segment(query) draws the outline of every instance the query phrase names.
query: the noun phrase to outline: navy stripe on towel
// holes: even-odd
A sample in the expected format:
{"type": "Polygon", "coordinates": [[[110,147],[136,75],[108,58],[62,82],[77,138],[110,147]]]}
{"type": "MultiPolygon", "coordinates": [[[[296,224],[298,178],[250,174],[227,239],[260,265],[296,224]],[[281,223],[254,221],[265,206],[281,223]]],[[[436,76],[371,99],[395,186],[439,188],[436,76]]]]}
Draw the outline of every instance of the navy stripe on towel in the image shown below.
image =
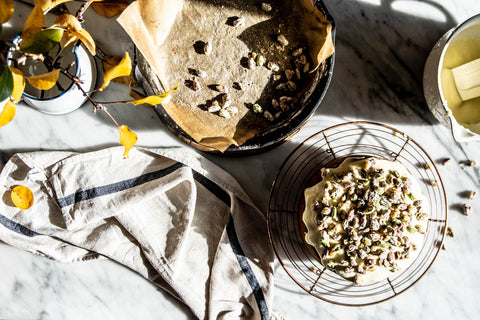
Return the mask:
{"type": "Polygon", "coordinates": [[[0,223],[8,229],[12,231],[20,234],[25,236],[32,237],[36,236],[41,235],[41,234],[31,230],[22,225],[19,224],[15,222],[0,214],[0,223]]]}
{"type": "MultiPolygon", "coordinates": [[[[65,207],[78,202],[121,191],[134,187],[165,176],[184,166],[182,163],[177,163],[167,168],[142,175],[138,177],[103,186],[96,187],[86,190],[82,190],[57,200],[61,208],[65,207]]],[[[246,257],[237,237],[232,215],[230,213],[227,225],[227,233],[232,249],[243,272],[252,290],[260,312],[262,320],[269,320],[269,314],[264,295],[259,283],[246,257]]],[[[222,201],[230,208],[231,202],[230,196],[226,191],[210,180],[196,171],[192,170],[194,179],[222,201]]]]}
{"type": "Polygon", "coordinates": [[[269,320],[269,313],[268,309],[263,292],[255,275],[253,271],[250,266],[237,237],[237,236],[232,215],[230,213],[229,218],[227,225],[227,234],[232,248],[236,256],[238,262],[240,266],[246,277],[249,284],[252,289],[255,298],[261,315],[262,320],[269,320]]]}
{"type": "Polygon", "coordinates": [[[182,163],[177,163],[173,165],[164,169],[152,172],[133,178],[114,183],[85,190],[81,190],[73,194],[67,196],[63,198],[58,199],[59,206],[63,208],[78,202],[91,199],[102,196],[122,191],[163,177],[167,175],[184,166],[182,163]]]}
{"type": "Polygon", "coordinates": [[[195,171],[193,171],[193,176],[195,180],[201,184],[213,194],[223,202],[229,207],[231,206],[231,201],[230,196],[227,192],[207,178],[199,173],[195,171]]]}

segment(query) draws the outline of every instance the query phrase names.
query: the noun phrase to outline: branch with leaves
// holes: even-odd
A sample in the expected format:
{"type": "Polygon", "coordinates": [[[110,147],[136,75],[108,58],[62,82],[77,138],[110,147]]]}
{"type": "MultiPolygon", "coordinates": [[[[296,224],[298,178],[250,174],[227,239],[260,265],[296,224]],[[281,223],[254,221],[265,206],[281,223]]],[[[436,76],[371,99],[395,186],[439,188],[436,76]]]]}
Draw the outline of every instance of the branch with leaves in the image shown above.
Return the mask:
{"type": "MultiPolygon", "coordinates": [[[[113,80],[129,77],[129,86],[132,82],[132,63],[127,51],[123,57],[107,57],[103,59],[105,69],[103,83],[97,90],[87,91],[80,79],[58,63],[59,58],[65,49],[75,46],[81,42],[94,57],[97,50],[95,42],[89,32],[83,28],[84,14],[91,6],[98,13],[107,17],[112,17],[122,12],[127,6],[128,2],[124,0],[92,0],[84,1],[75,15],[65,13],[58,16],[53,25],[45,28],[45,14],[52,9],[59,5],[73,0],[35,0],[33,8],[25,23],[23,30],[18,40],[14,42],[10,41],[6,42],[8,46],[21,53],[21,57],[16,59],[15,64],[23,64],[38,60],[44,63],[48,72],[38,75],[26,76],[17,68],[10,65],[2,54],[3,71],[0,77],[0,101],[7,100],[0,115],[0,128],[13,120],[16,110],[16,105],[20,100],[25,89],[26,81],[32,86],[41,90],[49,90],[58,84],[59,75],[63,74],[81,91],[86,99],[92,104],[94,113],[98,111],[105,112],[119,130],[119,141],[125,147],[124,158],[128,158],[129,150],[137,143],[137,135],[125,125],[120,125],[108,111],[106,105],[131,103],[135,105],[143,104],[152,106],[161,103],[173,91],[177,89],[178,85],[174,88],[161,95],[149,96],[126,101],[98,102],[92,97],[93,92],[104,91],[113,80]],[[54,52],[53,58],[47,54],[54,52]]],[[[14,13],[14,5],[12,0],[0,0],[0,26],[10,20],[14,13]]]]}

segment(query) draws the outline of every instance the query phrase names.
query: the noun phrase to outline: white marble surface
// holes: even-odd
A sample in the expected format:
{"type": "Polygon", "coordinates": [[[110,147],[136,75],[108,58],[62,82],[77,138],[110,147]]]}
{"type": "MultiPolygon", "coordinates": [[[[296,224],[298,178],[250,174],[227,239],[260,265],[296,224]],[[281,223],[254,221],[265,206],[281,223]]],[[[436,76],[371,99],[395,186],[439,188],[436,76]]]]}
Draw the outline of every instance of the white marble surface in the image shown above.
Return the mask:
{"type": "MultiPolygon", "coordinates": [[[[331,125],[353,120],[367,120],[385,123],[404,131],[424,147],[434,160],[450,157],[454,161],[439,169],[445,184],[449,205],[449,224],[455,231],[455,238],[446,239],[447,251],[442,251],[430,270],[417,284],[394,299],[373,306],[356,308],[333,305],[310,296],[296,286],[281,267],[277,265],[274,310],[287,319],[475,319],[480,313],[480,268],[480,232],[480,197],[473,201],[474,215],[467,217],[461,214],[458,208],[465,200],[462,193],[466,190],[480,190],[480,168],[459,169],[458,162],[469,159],[480,161],[480,143],[456,143],[447,128],[437,123],[426,107],[422,90],[422,73],[427,54],[438,38],[451,27],[480,11],[480,3],[476,0],[397,1],[389,0],[325,0],[337,24],[335,71],[332,82],[325,98],[315,115],[293,139],[271,151],[253,156],[230,158],[206,155],[212,160],[235,176],[262,210],[266,210],[270,186],[281,163],[297,144],[310,135],[331,125]]],[[[0,243],[0,318],[17,319],[82,319],[86,318],[119,319],[192,319],[188,309],[132,271],[109,261],[94,261],[72,264],[63,264],[24,252],[0,243]]],[[[38,150],[64,150],[87,151],[117,144],[117,129],[103,113],[92,114],[91,107],[87,105],[67,115],[53,116],[42,114],[21,104],[13,122],[0,129],[0,168],[14,152],[38,150]]],[[[155,147],[184,145],[168,132],[150,108],[128,105],[109,108],[119,122],[129,125],[139,136],[138,145],[155,147]]],[[[122,54],[123,50],[132,48],[129,38],[113,20],[107,20],[92,14],[87,21],[87,27],[108,54],[122,54]]],[[[103,100],[128,98],[123,87],[115,84],[97,98],[103,100]]],[[[25,16],[11,22],[16,26],[25,16]]],[[[3,26],[11,33],[16,29],[3,26]]],[[[20,4],[16,4],[19,13],[20,4]]]]}

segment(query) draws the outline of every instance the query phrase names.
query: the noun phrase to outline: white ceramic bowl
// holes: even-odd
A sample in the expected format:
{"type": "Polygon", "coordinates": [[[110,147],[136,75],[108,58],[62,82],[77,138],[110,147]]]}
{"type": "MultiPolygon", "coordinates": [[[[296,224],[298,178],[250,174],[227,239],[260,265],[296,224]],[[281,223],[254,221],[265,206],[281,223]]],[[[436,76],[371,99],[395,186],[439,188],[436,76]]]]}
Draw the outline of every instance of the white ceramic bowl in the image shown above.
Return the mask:
{"type": "Polygon", "coordinates": [[[448,107],[442,92],[441,79],[441,74],[445,53],[453,39],[463,30],[477,24],[480,29],[480,13],[470,18],[464,22],[446,32],[437,42],[432,49],[427,59],[424,70],[423,83],[424,95],[429,108],[435,117],[442,123],[450,127],[454,138],[457,142],[474,141],[480,141],[480,135],[470,130],[459,124],[448,107]]]}

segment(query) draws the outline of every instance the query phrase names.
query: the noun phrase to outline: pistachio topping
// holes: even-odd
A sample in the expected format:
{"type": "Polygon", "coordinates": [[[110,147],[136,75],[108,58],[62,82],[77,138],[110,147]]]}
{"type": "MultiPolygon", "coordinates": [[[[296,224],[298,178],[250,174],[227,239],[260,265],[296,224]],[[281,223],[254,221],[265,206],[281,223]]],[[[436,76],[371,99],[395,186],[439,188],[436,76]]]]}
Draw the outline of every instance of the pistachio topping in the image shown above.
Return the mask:
{"type": "Polygon", "coordinates": [[[405,267],[406,261],[411,258],[418,245],[422,242],[426,231],[427,215],[424,208],[424,198],[417,183],[404,167],[397,163],[373,158],[348,158],[339,167],[331,169],[322,169],[322,181],[305,191],[306,209],[303,215],[303,220],[307,227],[306,241],[315,247],[323,264],[344,277],[361,284],[380,280],[382,274],[398,271],[405,267]]]}

